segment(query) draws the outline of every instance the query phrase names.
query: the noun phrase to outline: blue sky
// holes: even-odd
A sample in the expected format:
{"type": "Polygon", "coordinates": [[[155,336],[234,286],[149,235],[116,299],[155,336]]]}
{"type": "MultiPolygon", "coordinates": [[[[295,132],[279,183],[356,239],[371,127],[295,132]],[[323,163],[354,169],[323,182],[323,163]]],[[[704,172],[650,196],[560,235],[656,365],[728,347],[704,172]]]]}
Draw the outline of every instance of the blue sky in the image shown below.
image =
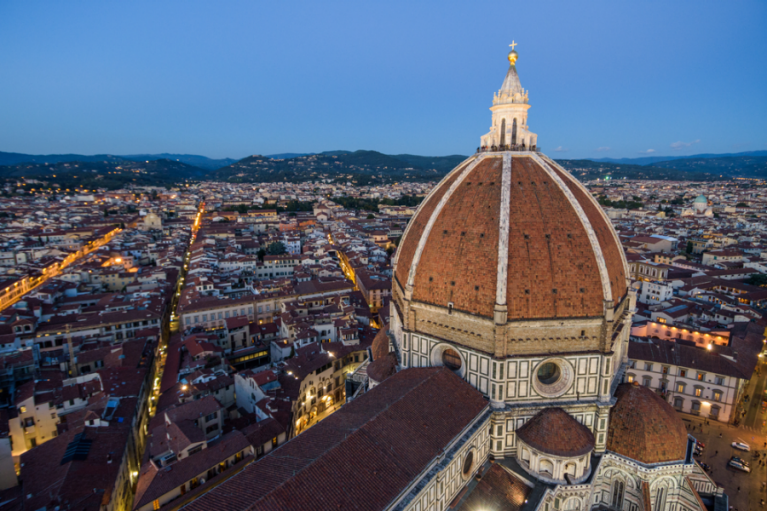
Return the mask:
{"type": "Polygon", "coordinates": [[[341,2],[193,1],[69,2],[4,0],[0,6],[0,151],[32,153],[128,154],[169,152],[240,158],[250,154],[364,149],[426,155],[470,154],[490,125],[490,104],[506,73],[508,45],[515,39],[520,57],[517,66],[523,87],[530,90],[529,125],[546,153],[557,158],[628,157],[767,150],[767,1],[589,1],[482,2],[360,1],[341,2]]]}

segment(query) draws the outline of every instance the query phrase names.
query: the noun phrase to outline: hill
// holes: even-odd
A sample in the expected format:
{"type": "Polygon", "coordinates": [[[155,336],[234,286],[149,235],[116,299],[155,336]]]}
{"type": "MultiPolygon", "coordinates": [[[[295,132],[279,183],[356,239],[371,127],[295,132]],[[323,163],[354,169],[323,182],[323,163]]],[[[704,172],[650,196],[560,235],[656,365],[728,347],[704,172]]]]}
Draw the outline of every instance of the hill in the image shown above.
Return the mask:
{"type": "Polygon", "coordinates": [[[581,181],[587,181],[606,178],[615,179],[648,180],[700,181],[712,181],[720,179],[719,174],[700,172],[691,172],[670,168],[661,168],[650,166],[611,163],[607,162],[597,162],[590,160],[555,160],[574,176],[581,181]]]}
{"type": "Polygon", "coordinates": [[[159,160],[163,159],[173,160],[193,166],[212,170],[232,164],[237,160],[229,158],[219,159],[211,159],[203,156],[182,154],[170,154],[166,153],[158,154],[116,155],[108,155],[104,154],[96,155],[63,154],[41,155],[33,155],[17,153],[0,152],[0,166],[6,166],[27,163],[51,164],[69,162],[113,162],[159,160]]]}
{"type": "Polygon", "coordinates": [[[176,154],[160,153],[162,154],[128,155],[122,157],[128,160],[140,161],[165,159],[170,160],[174,160],[192,166],[204,169],[213,170],[230,165],[238,160],[232,158],[214,159],[208,158],[204,156],[183,154],[176,154]]]}
{"type": "Polygon", "coordinates": [[[41,181],[45,188],[76,188],[74,187],[117,189],[131,184],[138,185],[148,185],[169,186],[185,179],[199,180],[205,177],[206,170],[168,159],[161,159],[141,162],[136,162],[127,160],[115,162],[110,161],[82,162],[78,161],[54,163],[23,163],[15,165],[0,166],[0,181],[14,181],[21,177],[41,181]]]}
{"type": "MultiPolygon", "coordinates": [[[[268,156],[254,155],[237,161],[230,159],[210,159],[202,156],[173,154],[116,156],[112,155],[28,155],[17,153],[0,153],[0,178],[8,178],[58,175],[57,181],[79,172],[98,179],[103,187],[114,188],[121,183],[149,184],[152,179],[163,185],[189,179],[237,182],[302,182],[320,180],[331,182],[350,182],[361,185],[388,183],[400,181],[432,181],[440,179],[467,157],[461,155],[439,156],[420,156],[408,154],[390,155],[368,150],[348,151],[338,150],[314,154],[285,153],[268,156]]],[[[698,158],[683,157],[655,162],[658,157],[627,159],[619,161],[575,160],[556,160],[582,181],[607,178],[616,179],[675,180],[709,181],[737,177],[767,177],[767,151],[757,151],[734,156],[702,155],[698,158]],[[652,164],[643,164],[648,159],[654,160],[652,164]]]]}
{"type": "Polygon", "coordinates": [[[620,159],[608,158],[593,159],[592,161],[625,164],[654,166],[653,164],[660,162],[668,162],[674,160],[699,159],[732,157],[747,156],[767,156],[767,151],[750,151],[748,152],[735,153],[713,154],[708,153],[686,156],[653,156],[633,158],[624,158],[620,159]]]}
{"type": "Polygon", "coordinates": [[[722,176],[723,178],[738,177],[767,178],[767,156],[733,156],[735,157],[702,158],[683,159],[658,162],[652,165],[658,168],[675,169],[680,171],[696,173],[709,173],[722,176]]]}
{"type": "Polygon", "coordinates": [[[424,157],[409,155],[390,156],[376,151],[334,151],[286,159],[272,159],[266,156],[254,155],[210,173],[208,178],[214,180],[223,180],[233,182],[299,182],[321,180],[336,182],[351,182],[362,185],[400,181],[421,181],[438,180],[465,158],[464,156],[424,157]]]}

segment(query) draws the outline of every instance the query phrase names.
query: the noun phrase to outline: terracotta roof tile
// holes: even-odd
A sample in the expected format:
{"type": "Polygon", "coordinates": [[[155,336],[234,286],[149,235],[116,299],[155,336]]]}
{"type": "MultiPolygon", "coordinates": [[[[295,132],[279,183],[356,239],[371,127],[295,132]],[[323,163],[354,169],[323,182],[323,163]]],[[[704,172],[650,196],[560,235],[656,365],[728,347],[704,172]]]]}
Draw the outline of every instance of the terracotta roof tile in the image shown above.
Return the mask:
{"type": "Polygon", "coordinates": [[[617,402],[611,411],[608,433],[607,449],[635,460],[648,464],[682,460],[685,458],[688,436],[685,427],[673,408],[661,397],[646,387],[630,384],[621,384],[616,392],[617,402]]]}
{"type": "Polygon", "coordinates": [[[217,510],[221,511],[264,510],[286,511],[311,509],[315,511],[346,509],[370,511],[383,509],[469,424],[487,407],[487,402],[477,390],[445,368],[418,368],[401,371],[248,467],[240,473],[185,507],[189,511],[217,510]]]}
{"type": "Polygon", "coordinates": [[[523,441],[535,449],[545,453],[561,456],[570,457],[581,456],[593,450],[595,445],[595,438],[591,431],[580,423],[562,408],[552,407],[540,411],[517,430],[517,436],[523,441]]]}

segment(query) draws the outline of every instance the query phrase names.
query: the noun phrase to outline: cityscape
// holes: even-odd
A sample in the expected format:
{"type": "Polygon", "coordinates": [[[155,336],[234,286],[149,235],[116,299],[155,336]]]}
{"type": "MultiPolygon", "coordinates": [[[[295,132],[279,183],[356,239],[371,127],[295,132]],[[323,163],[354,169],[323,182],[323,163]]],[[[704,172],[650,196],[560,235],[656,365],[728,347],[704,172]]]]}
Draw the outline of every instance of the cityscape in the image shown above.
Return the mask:
{"type": "Polygon", "coordinates": [[[624,159],[604,145],[587,157],[569,152],[538,123],[539,91],[525,88],[534,42],[512,40],[489,63],[492,81],[464,95],[481,98],[488,129],[448,156],[420,156],[390,149],[267,154],[211,158],[184,153],[106,154],[0,152],[0,510],[169,511],[347,510],[436,511],[757,511],[767,500],[767,152],[747,146],[709,154],[681,141],[668,158],[649,148],[624,159]]]}

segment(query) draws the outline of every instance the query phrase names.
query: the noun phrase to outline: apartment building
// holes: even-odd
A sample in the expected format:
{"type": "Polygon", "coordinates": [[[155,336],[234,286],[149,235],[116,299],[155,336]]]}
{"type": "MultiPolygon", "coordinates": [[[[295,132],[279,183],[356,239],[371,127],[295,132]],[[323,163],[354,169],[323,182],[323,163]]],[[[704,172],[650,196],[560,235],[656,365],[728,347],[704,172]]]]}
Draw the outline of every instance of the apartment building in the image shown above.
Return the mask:
{"type": "Polygon", "coordinates": [[[650,342],[629,342],[629,367],[626,371],[626,382],[637,382],[658,392],[679,412],[692,414],[723,422],[731,422],[734,418],[735,407],[744,390],[753,371],[753,367],[745,367],[732,358],[728,347],[717,347],[717,351],[660,340],[654,340],[650,342]]]}

